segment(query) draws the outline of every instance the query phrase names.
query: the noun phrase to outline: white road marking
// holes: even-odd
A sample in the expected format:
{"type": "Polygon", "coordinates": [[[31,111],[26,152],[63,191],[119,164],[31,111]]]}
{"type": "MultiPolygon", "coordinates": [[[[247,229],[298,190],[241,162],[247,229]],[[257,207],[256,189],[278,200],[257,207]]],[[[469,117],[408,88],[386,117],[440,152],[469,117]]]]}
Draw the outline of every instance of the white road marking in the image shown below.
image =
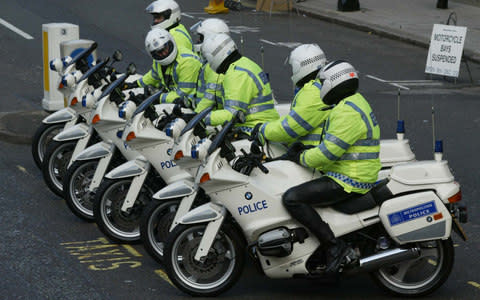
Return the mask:
{"type": "Polygon", "coordinates": [[[187,13],[181,13],[182,16],[185,16],[192,19],[195,19],[195,17],[187,13]]]}
{"type": "Polygon", "coordinates": [[[0,19],[0,24],[4,26],[14,32],[18,34],[26,39],[35,39],[30,35],[28,34],[11,24],[1,18],[0,19]]]}
{"type": "Polygon", "coordinates": [[[406,90],[410,90],[410,88],[404,86],[399,84],[390,82],[391,81],[384,80],[374,76],[370,75],[367,75],[365,76],[371,79],[376,80],[383,83],[389,84],[396,87],[406,90]]]}
{"type": "Polygon", "coordinates": [[[298,42],[274,42],[263,39],[258,40],[260,41],[274,46],[281,46],[286,47],[291,49],[295,48],[300,45],[302,44],[298,42]]]}

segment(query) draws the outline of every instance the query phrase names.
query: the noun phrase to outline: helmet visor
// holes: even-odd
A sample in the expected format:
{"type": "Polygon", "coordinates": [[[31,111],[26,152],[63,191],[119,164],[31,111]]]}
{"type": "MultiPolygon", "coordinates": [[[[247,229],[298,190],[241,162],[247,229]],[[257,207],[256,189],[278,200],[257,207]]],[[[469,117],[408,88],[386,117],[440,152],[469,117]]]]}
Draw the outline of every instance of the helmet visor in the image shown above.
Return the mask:
{"type": "Polygon", "coordinates": [[[174,46],[172,41],[168,41],[163,47],[150,52],[151,55],[153,59],[158,60],[162,60],[169,56],[173,51],[174,50],[174,46]]]}
{"type": "Polygon", "coordinates": [[[169,19],[171,14],[171,10],[169,8],[168,10],[158,13],[151,13],[153,18],[152,25],[154,25],[159,24],[168,19],[169,19]]]}

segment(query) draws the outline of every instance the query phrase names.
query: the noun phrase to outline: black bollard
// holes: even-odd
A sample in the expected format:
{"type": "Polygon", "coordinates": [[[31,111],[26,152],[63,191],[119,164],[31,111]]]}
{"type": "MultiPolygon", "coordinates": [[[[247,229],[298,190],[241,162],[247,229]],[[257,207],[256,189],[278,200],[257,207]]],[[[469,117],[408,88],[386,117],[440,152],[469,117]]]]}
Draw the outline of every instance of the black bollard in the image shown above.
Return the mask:
{"type": "Polygon", "coordinates": [[[437,4],[436,7],[440,9],[448,9],[448,0],[437,0],[437,4]]]}
{"type": "Polygon", "coordinates": [[[338,0],[337,5],[337,10],[340,11],[356,11],[360,10],[360,7],[359,0],[338,0]]]}

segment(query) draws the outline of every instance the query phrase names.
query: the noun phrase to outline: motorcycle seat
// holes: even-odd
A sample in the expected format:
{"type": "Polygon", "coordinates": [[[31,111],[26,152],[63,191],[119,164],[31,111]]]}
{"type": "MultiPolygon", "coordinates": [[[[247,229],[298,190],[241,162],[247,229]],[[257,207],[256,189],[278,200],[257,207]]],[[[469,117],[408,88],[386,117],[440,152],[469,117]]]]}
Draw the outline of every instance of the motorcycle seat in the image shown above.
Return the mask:
{"type": "Polygon", "coordinates": [[[380,205],[385,201],[393,197],[392,193],[387,186],[388,179],[384,179],[376,185],[370,191],[365,194],[352,197],[345,200],[332,206],[336,210],[343,213],[348,214],[355,214],[363,211],[368,210],[380,205]]]}

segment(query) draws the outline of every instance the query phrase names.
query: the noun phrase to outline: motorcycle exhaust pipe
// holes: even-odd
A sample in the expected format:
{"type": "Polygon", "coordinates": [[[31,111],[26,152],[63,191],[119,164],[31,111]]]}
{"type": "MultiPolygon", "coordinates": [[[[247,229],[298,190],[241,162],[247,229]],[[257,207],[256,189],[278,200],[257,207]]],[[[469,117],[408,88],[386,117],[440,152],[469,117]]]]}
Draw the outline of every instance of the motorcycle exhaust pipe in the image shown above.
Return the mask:
{"type": "Polygon", "coordinates": [[[363,258],[359,260],[359,267],[361,271],[370,270],[375,270],[380,268],[383,266],[398,263],[403,261],[419,257],[421,253],[420,252],[420,248],[414,248],[404,249],[398,248],[389,250],[370,256],[363,258]]]}

